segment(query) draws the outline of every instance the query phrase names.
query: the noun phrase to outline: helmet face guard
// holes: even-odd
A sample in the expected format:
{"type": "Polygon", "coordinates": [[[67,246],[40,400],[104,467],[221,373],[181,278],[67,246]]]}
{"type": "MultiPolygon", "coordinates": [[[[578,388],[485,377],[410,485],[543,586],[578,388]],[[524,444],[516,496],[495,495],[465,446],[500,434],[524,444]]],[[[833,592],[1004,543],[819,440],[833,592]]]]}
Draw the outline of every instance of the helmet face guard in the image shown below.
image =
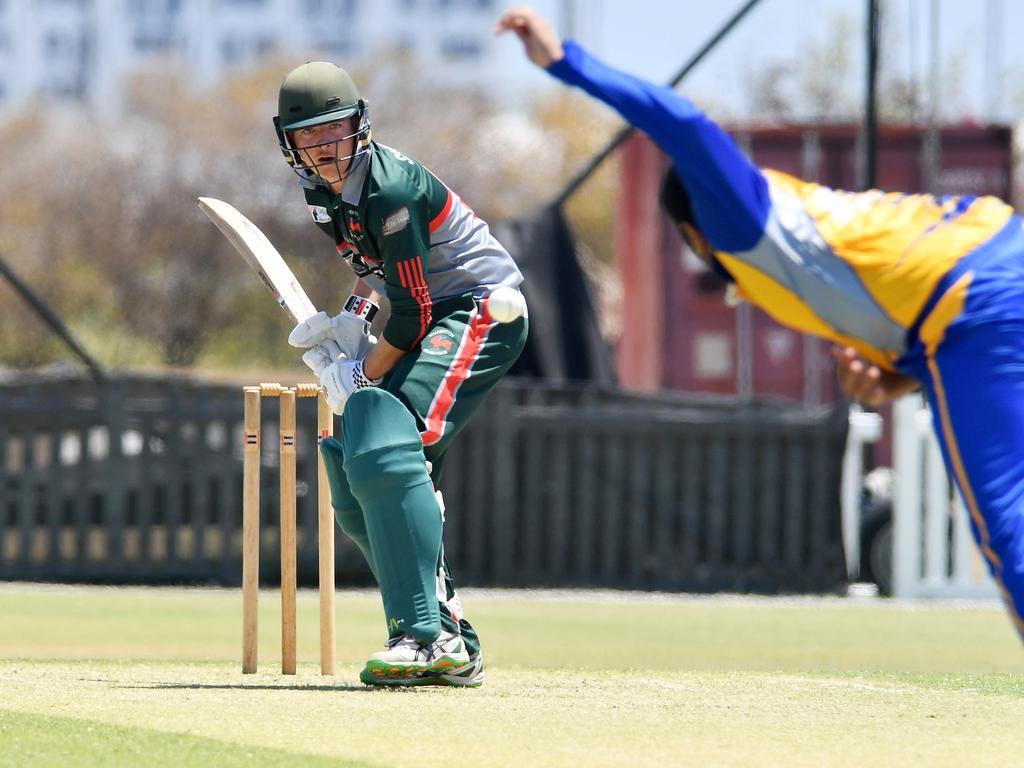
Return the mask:
{"type": "Polygon", "coordinates": [[[300,178],[317,185],[330,188],[331,184],[320,172],[321,169],[333,167],[336,173],[335,183],[342,181],[354,171],[356,158],[368,153],[370,149],[371,129],[367,103],[365,99],[360,99],[353,114],[342,117],[325,116],[323,120],[313,123],[306,121],[293,127],[283,127],[279,116],[274,117],[273,121],[281,150],[287,163],[300,178]],[[356,130],[342,138],[303,147],[295,146],[289,135],[293,131],[309,127],[347,120],[356,117],[356,130]],[[335,158],[322,162],[317,161],[317,150],[328,145],[333,145],[335,158]],[[338,145],[350,139],[355,140],[352,154],[339,156],[338,145]]]}

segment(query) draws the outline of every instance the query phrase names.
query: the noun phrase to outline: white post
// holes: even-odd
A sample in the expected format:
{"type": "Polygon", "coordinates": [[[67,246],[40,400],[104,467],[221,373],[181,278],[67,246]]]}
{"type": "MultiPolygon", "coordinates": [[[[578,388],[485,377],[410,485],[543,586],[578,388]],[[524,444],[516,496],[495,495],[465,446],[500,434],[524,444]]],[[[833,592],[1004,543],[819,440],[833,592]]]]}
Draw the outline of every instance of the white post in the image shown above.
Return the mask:
{"type": "Polygon", "coordinates": [[[866,412],[857,404],[853,404],[850,409],[849,418],[849,431],[843,460],[841,482],[841,516],[842,532],[848,579],[853,583],[860,578],[860,535],[861,515],[860,502],[863,477],[863,446],[868,443],[874,443],[881,437],[883,424],[881,416],[876,413],[866,412]]]}
{"type": "Polygon", "coordinates": [[[976,550],[961,496],[951,485],[932,426],[931,413],[915,395],[898,400],[893,407],[894,500],[893,509],[893,592],[895,597],[920,597],[979,598],[998,597],[998,592],[976,550]]]}
{"type": "Polygon", "coordinates": [[[922,425],[920,415],[929,413],[923,410],[918,412],[919,436],[924,445],[924,519],[925,523],[924,540],[924,582],[926,590],[940,589],[947,581],[949,576],[950,494],[949,480],[937,441],[929,433],[921,434],[922,425]]]}
{"type": "Polygon", "coordinates": [[[917,593],[921,570],[921,490],[922,486],[921,447],[917,415],[920,408],[920,397],[912,395],[898,399],[893,405],[893,460],[894,468],[893,525],[893,593],[895,597],[914,597],[917,593]]]}
{"type": "Polygon", "coordinates": [[[984,569],[984,564],[980,562],[980,557],[969,526],[968,513],[958,491],[955,496],[954,512],[953,545],[954,554],[952,579],[960,588],[968,588],[974,583],[981,581],[977,572],[979,566],[984,569]]]}

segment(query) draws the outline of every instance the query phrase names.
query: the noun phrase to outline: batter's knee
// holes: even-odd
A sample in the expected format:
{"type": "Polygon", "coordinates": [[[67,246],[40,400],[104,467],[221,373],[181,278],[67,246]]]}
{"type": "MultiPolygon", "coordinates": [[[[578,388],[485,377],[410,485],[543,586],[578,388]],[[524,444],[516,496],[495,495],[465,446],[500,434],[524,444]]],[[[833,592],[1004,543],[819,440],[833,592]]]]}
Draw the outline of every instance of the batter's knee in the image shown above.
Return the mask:
{"type": "Polygon", "coordinates": [[[347,401],[340,439],[346,461],[350,461],[353,457],[378,450],[411,443],[416,445],[422,453],[422,441],[412,413],[391,392],[378,388],[367,388],[356,391],[347,401]]]}
{"type": "Polygon", "coordinates": [[[396,397],[385,390],[368,388],[356,392],[347,402],[340,443],[344,456],[344,468],[353,496],[362,503],[387,487],[410,487],[431,481],[427,474],[421,439],[414,417],[396,397]]]}
{"type": "Polygon", "coordinates": [[[362,517],[358,502],[352,494],[344,469],[344,455],[342,445],[335,437],[328,437],[321,442],[320,447],[324,462],[331,493],[331,502],[339,525],[348,533],[347,522],[349,518],[357,516],[362,517]]]}
{"type": "Polygon", "coordinates": [[[331,501],[335,519],[340,528],[350,539],[354,541],[363,554],[375,576],[377,573],[363,510],[351,491],[343,464],[343,451],[341,443],[332,436],[321,441],[321,451],[323,455],[329,484],[331,489],[331,501]]]}

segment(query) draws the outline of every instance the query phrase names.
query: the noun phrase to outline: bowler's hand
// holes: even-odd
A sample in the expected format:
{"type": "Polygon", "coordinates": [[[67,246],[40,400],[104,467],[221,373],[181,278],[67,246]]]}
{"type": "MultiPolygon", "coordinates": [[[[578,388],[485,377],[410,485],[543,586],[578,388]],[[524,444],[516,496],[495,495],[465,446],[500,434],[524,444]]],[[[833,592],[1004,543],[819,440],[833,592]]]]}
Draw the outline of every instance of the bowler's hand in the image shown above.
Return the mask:
{"type": "Polygon", "coordinates": [[[856,401],[873,408],[880,406],[896,398],[914,391],[919,385],[917,381],[897,373],[885,371],[859,356],[853,347],[833,346],[832,355],[836,362],[836,369],[838,381],[844,392],[856,401]]]}
{"type": "Polygon", "coordinates": [[[562,44],[547,19],[528,6],[523,5],[506,12],[499,20],[495,29],[496,36],[511,30],[522,41],[526,54],[530,61],[539,67],[546,68],[563,58],[564,54],[562,44]]]}

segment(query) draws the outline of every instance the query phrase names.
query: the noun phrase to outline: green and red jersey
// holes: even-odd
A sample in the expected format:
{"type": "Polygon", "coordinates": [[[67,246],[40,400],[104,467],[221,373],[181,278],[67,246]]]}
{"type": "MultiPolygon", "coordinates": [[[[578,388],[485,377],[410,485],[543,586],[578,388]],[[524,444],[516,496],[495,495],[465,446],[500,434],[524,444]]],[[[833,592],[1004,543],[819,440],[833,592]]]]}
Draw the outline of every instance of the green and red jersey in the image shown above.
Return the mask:
{"type": "Polygon", "coordinates": [[[389,298],[391,314],[382,337],[398,349],[411,350],[420,342],[434,322],[434,305],[466,294],[481,299],[497,286],[517,287],[524,279],[511,257],[491,233],[487,225],[461,199],[415,159],[382,144],[371,142],[369,151],[355,160],[356,165],[338,195],[304,180],[303,184],[306,200],[315,223],[332,238],[339,254],[375,291],[389,298]]]}

